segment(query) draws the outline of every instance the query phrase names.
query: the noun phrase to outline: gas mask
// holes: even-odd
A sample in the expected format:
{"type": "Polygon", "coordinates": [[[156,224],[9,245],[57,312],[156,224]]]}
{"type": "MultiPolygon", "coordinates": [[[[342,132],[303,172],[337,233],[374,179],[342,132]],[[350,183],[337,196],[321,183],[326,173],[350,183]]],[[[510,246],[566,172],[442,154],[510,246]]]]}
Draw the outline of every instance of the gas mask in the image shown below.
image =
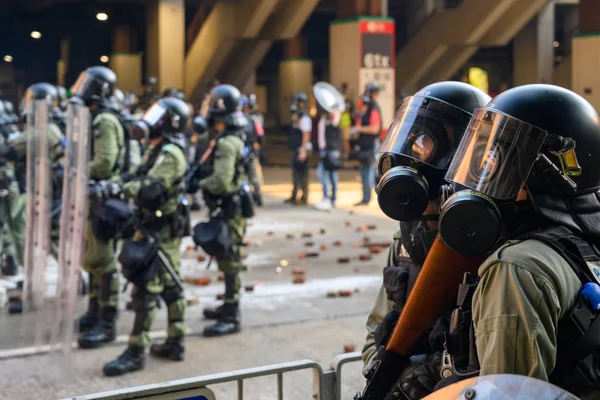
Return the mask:
{"type": "MultiPolygon", "coordinates": [[[[482,255],[492,250],[500,240],[510,238],[517,228],[528,222],[530,201],[516,201],[534,165],[541,168],[549,177],[555,174],[556,185],[563,184],[567,186],[574,184],[568,177],[541,152],[542,147],[556,138],[542,130],[506,115],[483,109],[477,109],[450,165],[445,179],[453,184],[442,187],[440,196],[443,202],[439,222],[439,230],[442,240],[454,251],[467,255],[482,255]]],[[[573,152],[569,154],[571,161],[575,156],[573,152]]],[[[572,162],[577,163],[576,158],[572,162]]]]}
{"type": "Polygon", "coordinates": [[[292,103],[291,103],[289,107],[289,110],[291,114],[295,114],[299,109],[299,107],[296,102],[292,103]]]}
{"type": "Polygon", "coordinates": [[[377,171],[378,183],[376,189],[379,205],[383,213],[390,218],[399,221],[409,221],[419,218],[427,207],[429,201],[438,198],[439,188],[444,182],[443,178],[457,145],[454,140],[455,132],[464,131],[471,115],[442,101],[426,97],[412,96],[405,99],[388,131],[377,155],[377,171]]]}

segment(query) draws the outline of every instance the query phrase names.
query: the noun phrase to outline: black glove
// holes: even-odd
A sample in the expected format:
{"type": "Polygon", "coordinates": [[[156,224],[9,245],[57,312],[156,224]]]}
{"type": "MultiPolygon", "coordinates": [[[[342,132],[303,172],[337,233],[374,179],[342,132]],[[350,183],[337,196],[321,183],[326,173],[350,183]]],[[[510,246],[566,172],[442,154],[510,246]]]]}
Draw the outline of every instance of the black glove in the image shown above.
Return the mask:
{"type": "Polygon", "coordinates": [[[419,268],[416,265],[409,262],[400,262],[398,266],[388,266],[383,269],[383,284],[386,290],[388,300],[392,301],[395,305],[395,309],[400,310],[402,309],[408,296],[408,282],[410,274],[410,268],[419,268]]]}
{"type": "Polygon", "coordinates": [[[398,399],[409,400],[419,400],[434,392],[436,384],[441,380],[440,372],[442,352],[437,352],[429,355],[424,362],[421,357],[417,362],[416,357],[412,357],[409,366],[405,368],[393,391],[386,400],[394,400],[398,399]]]}
{"type": "Polygon", "coordinates": [[[398,320],[400,315],[399,311],[394,310],[386,315],[381,323],[377,327],[374,332],[374,337],[377,350],[378,349],[383,346],[385,347],[391,335],[398,320]]]}

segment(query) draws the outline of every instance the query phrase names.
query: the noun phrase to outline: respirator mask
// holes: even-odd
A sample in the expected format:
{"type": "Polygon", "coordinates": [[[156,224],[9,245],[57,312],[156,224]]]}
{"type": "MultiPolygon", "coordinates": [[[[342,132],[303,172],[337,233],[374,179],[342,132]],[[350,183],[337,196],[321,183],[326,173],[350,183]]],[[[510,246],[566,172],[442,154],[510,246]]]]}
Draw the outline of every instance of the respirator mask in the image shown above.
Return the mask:
{"type": "MultiPolygon", "coordinates": [[[[441,238],[452,250],[467,255],[481,255],[492,250],[502,238],[507,239],[516,228],[524,223],[522,210],[530,205],[528,201],[517,201],[518,196],[535,164],[556,175],[556,185],[575,185],[569,178],[541,152],[542,146],[547,148],[549,143],[559,141],[570,143],[569,141],[506,115],[485,109],[477,109],[462,140],[446,175],[446,180],[452,184],[441,188],[440,197],[443,201],[440,214],[439,229],[441,238]]],[[[555,153],[567,162],[578,165],[573,149],[563,153],[555,153]]]]}
{"type": "Polygon", "coordinates": [[[420,218],[427,207],[429,201],[438,198],[439,187],[444,183],[443,179],[458,143],[455,139],[457,133],[465,130],[468,125],[470,114],[445,102],[436,99],[412,95],[404,100],[377,154],[377,173],[378,183],[376,188],[379,206],[384,214],[393,220],[408,221],[420,218]]]}

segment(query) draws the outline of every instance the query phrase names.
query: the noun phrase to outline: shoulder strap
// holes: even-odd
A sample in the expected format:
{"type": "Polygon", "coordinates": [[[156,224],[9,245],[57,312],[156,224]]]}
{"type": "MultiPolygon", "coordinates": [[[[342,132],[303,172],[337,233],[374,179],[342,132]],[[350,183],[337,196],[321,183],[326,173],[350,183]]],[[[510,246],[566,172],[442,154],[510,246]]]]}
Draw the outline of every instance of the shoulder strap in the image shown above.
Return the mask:
{"type": "Polygon", "coordinates": [[[574,234],[569,228],[562,226],[555,226],[544,230],[522,235],[518,237],[519,240],[534,239],[544,243],[562,255],[582,282],[582,284],[595,280],[586,262],[596,261],[600,261],[600,255],[595,245],[574,234]]]}

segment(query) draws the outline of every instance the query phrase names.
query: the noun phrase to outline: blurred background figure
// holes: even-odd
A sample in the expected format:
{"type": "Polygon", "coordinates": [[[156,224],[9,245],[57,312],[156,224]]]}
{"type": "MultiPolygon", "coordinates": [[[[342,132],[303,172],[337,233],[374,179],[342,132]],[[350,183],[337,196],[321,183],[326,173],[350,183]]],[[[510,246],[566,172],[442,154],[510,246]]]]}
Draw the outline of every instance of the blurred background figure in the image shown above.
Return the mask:
{"type": "Polygon", "coordinates": [[[348,92],[348,83],[344,83],[340,86],[339,90],[344,98],[345,102],[345,109],[340,118],[339,127],[341,132],[342,148],[342,159],[347,160],[349,156],[350,152],[350,133],[352,126],[352,115],[354,111],[354,104],[348,92]]]}
{"type": "Polygon", "coordinates": [[[260,207],[263,204],[261,192],[261,187],[263,180],[262,169],[260,165],[260,154],[264,133],[263,126],[259,117],[252,113],[258,108],[255,94],[243,95],[240,101],[240,107],[248,123],[245,128],[246,132],[245,150],[246,152],[246,170],[249,182],[252,188],[255,204],[260,207]]]}
{"type": "Polygon", "coordinates": [[[375,152],[379,142],[379,137],[382,129],[381,112],[377,100],[379,92],[379,84],[372,82],[367,84],[363,95],[361,99],[362,105],[360,112],[360,125],[352,128],[351,135],[355,137],[359,148],[358,158],[359,160],[359,169],[362,185],[362,200],[354,206],[362,206],[370,204],[372,191],[375,185],[375,152]]]}
{"type": "Polygon", "coordinates": [[[292,115],[292,128],[289,135],[289,146],[292,151],[292,168],[293,188],[291,196],[284,203],[298,205],[306,205],[308,201],[309,173],[308,163],[312,150],[311,136],[312,130],[312,121],[307,111],[308,97],[306,93],[294,93],[291,98],[290,111],[292,115]],[[298,201],[297,196],[299,191],[302,191],[302,195],[298,201]]]}

